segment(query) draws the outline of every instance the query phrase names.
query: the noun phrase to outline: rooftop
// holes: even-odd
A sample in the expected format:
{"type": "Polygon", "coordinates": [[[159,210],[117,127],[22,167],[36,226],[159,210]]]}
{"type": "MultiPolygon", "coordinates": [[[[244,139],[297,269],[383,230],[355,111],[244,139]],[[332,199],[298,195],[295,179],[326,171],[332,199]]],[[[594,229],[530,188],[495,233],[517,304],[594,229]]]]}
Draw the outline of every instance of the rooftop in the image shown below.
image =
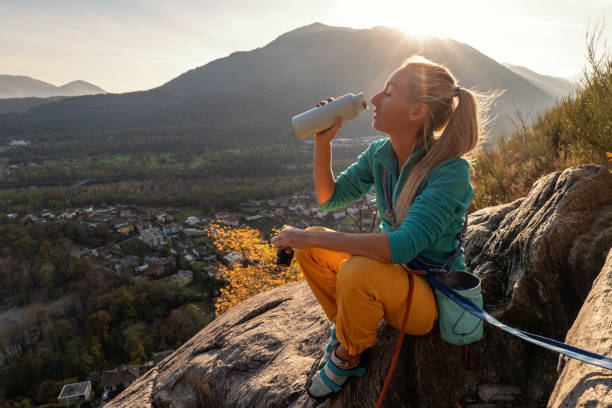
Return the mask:
{"type": "Polygon", "coordinates": [[[84,382],[76,383],[64,385],[58,399],[63,398],[67,398],[82,395],[87,391],[87,387],[91,388],[91,384],[89,380],[84,382]]]}

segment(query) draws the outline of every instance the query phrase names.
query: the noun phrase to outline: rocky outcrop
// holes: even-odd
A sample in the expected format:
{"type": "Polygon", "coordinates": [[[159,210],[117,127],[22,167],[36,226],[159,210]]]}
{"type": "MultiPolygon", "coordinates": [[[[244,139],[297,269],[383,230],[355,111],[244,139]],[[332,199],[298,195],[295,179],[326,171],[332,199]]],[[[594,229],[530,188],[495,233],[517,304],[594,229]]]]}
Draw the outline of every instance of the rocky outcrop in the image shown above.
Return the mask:
{"type": "MultiPolygon", "coordinates": [[[[537,181],[528,196],[508,204],[481,210],[471,214],[465,260],[472,271],[482,277],[486,309],[502,321],[528,331],[563,340],[604,263],[612,241],[612,175],[602,166],[585,165],[548,175],[537,181]]],[[[112,401],[107,407],[308,407],[314,405],[303,389],[314,370],[328,335],[328,323],[306,284],[298,283],[279,288],[247,300],[222,315],[112,401]]],[[[445,343],[437,333],[406,339],[385,403],[386,407],[539,407],[546,404],[557,378],[557,355],[528,344],[494,328],[485,327],[485,337],[467,350],[445,343]],[[496,402],[497,394],[514,401],[496,402]]],[[[374,407],[380,392],[398,334],[391,326],[381,323],[377,343],[363,356],[368,368],[366,375],[351,380],[338,396],[325,402],[325,407],[374,407]]],[[[591,338],[610,337],[610,327],[599,327],[604,333],[588,333],[591,338]]]]}
{"type": "MultiPolygon", "coordinates": [[[[566,337],[565,342],[606,356],[612,356],[612,250],[611,248],[603,269],[595,281],[593,287],[581,309],[577,318],[566,337]]],[[[562,356],[559,361],[560,375],[550,398],[548,406],[552,408],[581,408],[612,407],[612,371],[590,365],[562,356]]]]}

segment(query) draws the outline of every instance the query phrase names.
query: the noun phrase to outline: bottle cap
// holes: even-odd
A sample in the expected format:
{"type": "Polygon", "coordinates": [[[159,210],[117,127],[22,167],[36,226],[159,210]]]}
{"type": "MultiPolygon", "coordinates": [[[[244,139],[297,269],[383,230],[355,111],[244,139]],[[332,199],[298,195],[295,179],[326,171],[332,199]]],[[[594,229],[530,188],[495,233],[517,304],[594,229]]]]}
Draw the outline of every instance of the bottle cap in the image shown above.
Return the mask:
{"type": "Polygon", "coordinates": [[[368,107],[366,99],[363,92],[360,93],[356,95],[360,100],[359,101],[364,109],[368,109],[368,107]]]}

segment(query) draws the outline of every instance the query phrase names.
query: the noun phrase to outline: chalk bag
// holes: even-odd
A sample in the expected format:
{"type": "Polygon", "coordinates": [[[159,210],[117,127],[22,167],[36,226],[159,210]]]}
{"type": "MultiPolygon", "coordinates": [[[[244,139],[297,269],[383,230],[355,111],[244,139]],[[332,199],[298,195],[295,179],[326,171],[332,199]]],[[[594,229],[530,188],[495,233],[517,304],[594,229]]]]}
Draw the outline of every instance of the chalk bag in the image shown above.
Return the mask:
{"type": "MultiPolygon", "coordinates": [[[[435,289],[435,295],[438,307],[439,321],[439,327],[442,338],[447,342],[458,345],[466,345],[477,341],[481,339],[483,335],[483,321],[479,318],[473,315],[458,305],[437,289],[435,289]]],[[[457,293],[473,302],[475,304],[482,308],[483,302],[480,278],[468,272],[462,271],[447,271],[436,274],[435,278],[457,293]]]]}

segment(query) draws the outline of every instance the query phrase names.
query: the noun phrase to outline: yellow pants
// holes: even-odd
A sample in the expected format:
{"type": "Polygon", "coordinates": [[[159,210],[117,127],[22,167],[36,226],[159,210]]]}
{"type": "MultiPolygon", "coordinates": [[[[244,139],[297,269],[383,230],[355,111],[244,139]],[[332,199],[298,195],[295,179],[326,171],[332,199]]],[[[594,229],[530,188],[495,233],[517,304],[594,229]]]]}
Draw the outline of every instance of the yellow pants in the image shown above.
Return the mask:
{"type": "MultiPolygon", "coordinates": [[[[336,334],[341,344],[348,349],[350,355],[357,355],[374,344],[376,336],[376,329],[382,317],[399,331],[406,310],[409,282],[406,271],[398,264],[383,263],[371,258],[317,248],[295,249],[295,256],[310,287],[330,320],[336,322],[336,334]]],[[[414,276],[413,297],[406,326],[405,333],[413,335],[422,335],[431,331],[438,313],[434,294],[426,281],[419,276],[414,276]]],[[[307,230],[319,230],[334,231],[323,227],[311,227],[307,230]]]]}

